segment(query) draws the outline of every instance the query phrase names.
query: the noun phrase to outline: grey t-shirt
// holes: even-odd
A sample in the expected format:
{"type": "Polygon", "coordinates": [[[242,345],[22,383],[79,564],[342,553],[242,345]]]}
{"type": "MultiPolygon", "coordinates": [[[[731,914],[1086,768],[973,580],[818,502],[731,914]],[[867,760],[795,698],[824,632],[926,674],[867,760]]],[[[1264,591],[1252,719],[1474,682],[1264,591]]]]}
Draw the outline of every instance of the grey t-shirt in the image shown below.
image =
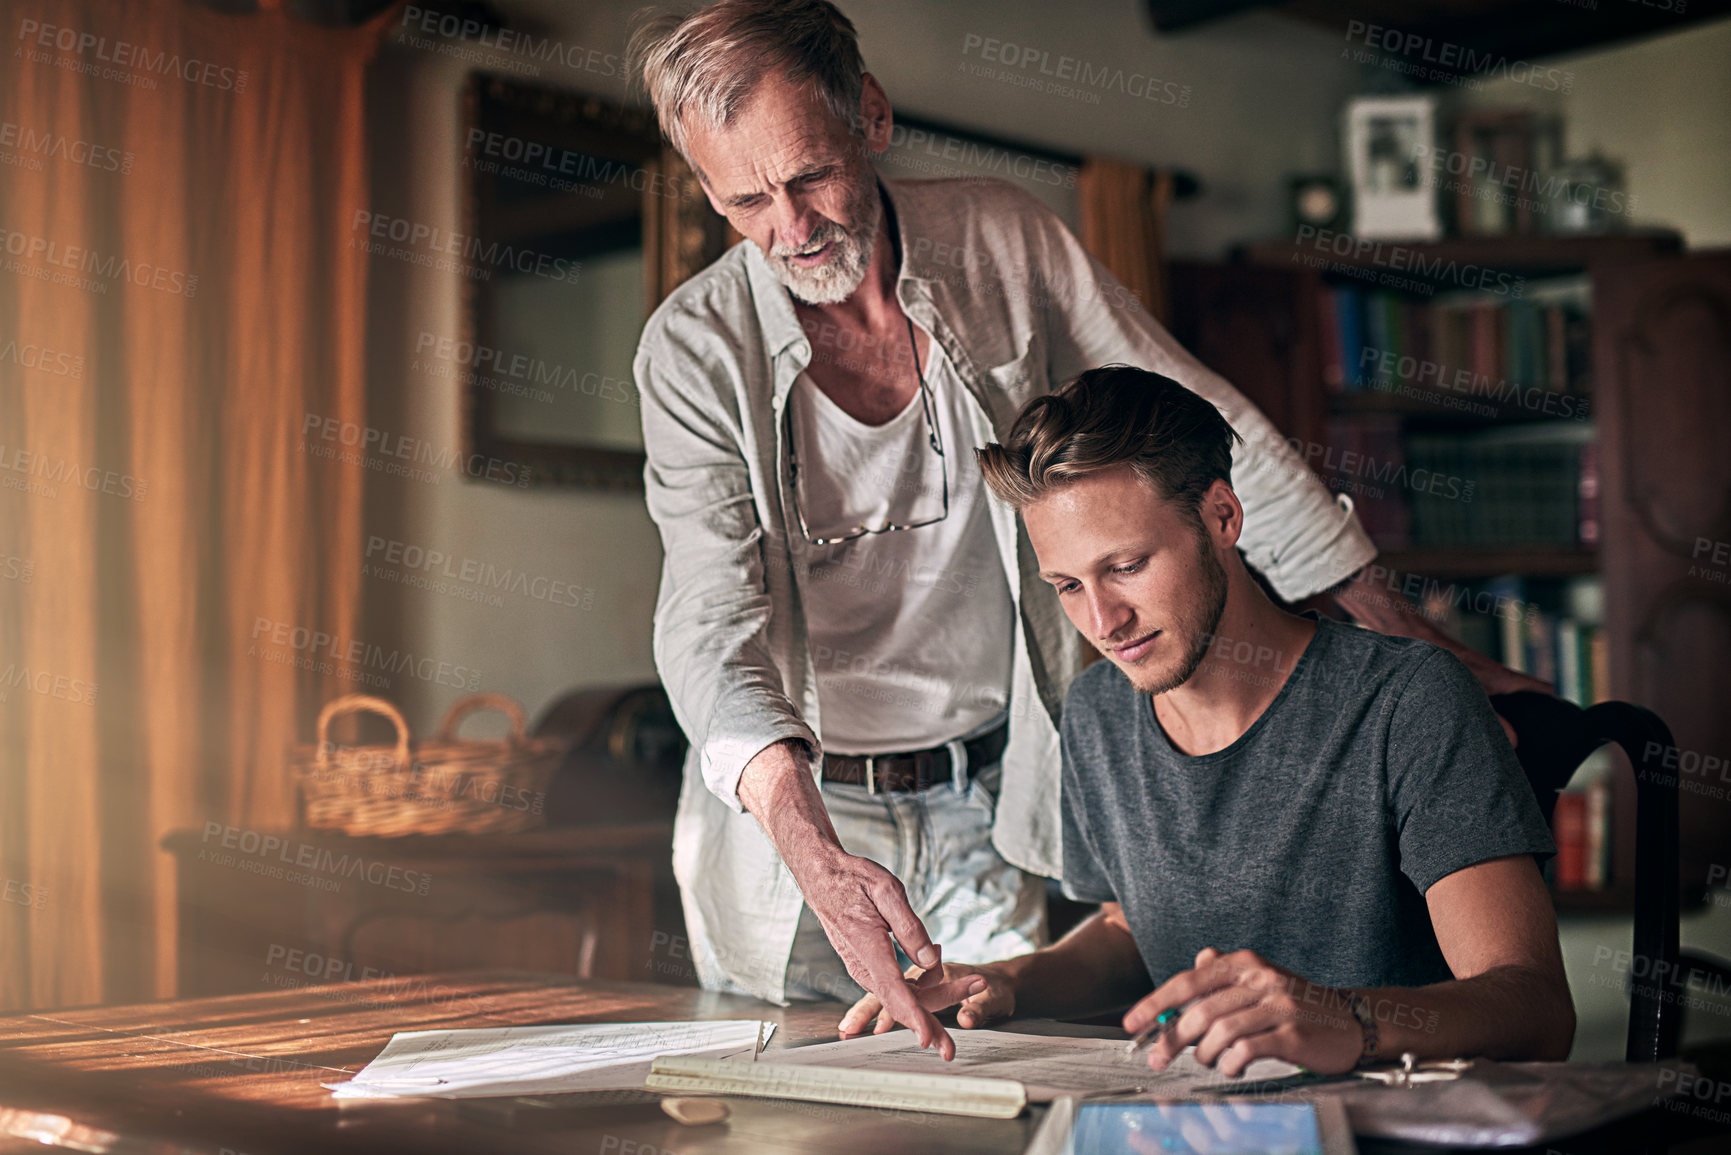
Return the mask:
{"type": "MultiPolygon", "coordinates": [[[[1482,689],[1460,660],[1436,646],[1319,619],[1317,632],[1274,701],[1235,743],[1216,753],[1189,757],[1171,745],[1151,705],[1110,662],[1096,662],[1073,682],[1062,714],[1063,889],[1079,901],[1120,902],[1144,962],[1155,983],[1191,967],[1200,948],[1248,949],[1322,986],[1417,986],[1452,978],[1435,937],[1423,895],[1433,883],[1460,869],[1501,856],[1555,852],[1533,795],[1482,689]]],[[[1269,675],[1266,664],[1234,666],[1247,677],[1269,675]]],[[[1207,661],[1233,648],[1217,642],[1207,661]]]]}

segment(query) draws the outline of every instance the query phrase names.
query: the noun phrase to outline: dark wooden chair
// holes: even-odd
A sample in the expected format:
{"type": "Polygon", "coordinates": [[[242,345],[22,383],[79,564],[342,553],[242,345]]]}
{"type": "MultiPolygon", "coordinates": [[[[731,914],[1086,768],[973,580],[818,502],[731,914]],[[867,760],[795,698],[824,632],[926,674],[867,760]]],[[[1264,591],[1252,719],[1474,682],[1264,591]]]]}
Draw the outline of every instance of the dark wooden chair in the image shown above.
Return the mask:
{"type": "Polygon", "coordinates": [[[1676,999],[1684,973],[1679,947],[1680,869],[1677,780],[1661,763],[1662,752],[1675,745],[1665,722],[1650,710],[1624,702],[1604,702],[1585,709],[1565,700],[1533,691],[1491,696],[1492,707],[1517,731],[1516,752],[1548,824],[1558,795],[1587,755],[1610,741],[1622,746],[1636,775],[1634,911],[1633,956],[1646,960],[1646,976],[1631,979],[1626,1058],[1632,1062],[1651,1062],[1676,1056],[1680,1038],[1682,1006],[1676,999]]]}
{"type": "MultiPolygon", "coordinates": [[[[655,684],[574,691],[552,703],[534,726],[536,736],[559,735],[571,744],[549,787],[546,808],[550,827],[590,827],[653,822],[673,824],[682,780],[682,767],[687,745],[663,686],[655,684]]],[[[697,975],[690,958],[680,897],[671,866],[671,833],[653,882],[651,944],[650,968],[640,977],[659,983],[697,985],[697,975]]]]}
{"type": "Polygon", "coordinates": [[[673,819],[681,783],[681,768],[687,744],[664,690],[658,683],[634,687],[580,690],[569,693],[552,704],[533,727],[534,736],[560,736],[570,743],[569,750],[549,789],[547,805],[549,825],[615,825],[673,819]]]}

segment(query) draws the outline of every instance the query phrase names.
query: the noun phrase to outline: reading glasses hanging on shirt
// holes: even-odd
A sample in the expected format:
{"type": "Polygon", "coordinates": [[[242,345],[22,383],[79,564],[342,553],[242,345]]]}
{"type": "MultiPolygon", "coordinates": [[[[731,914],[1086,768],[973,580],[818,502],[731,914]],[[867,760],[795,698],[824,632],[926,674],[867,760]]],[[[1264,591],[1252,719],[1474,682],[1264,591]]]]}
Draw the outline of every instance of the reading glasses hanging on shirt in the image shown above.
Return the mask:
{"type": "Polygon", "coordinates": [[[942,510],[937,516],[905,524],[888,524],[874,528],[861,524],[848,529],[814,536],[809,527],[800,497],[799,461],[793,433],[792,398],[790,394],[786,412],[791,487],[795,512],[802,534],[811,545],[824,546],[839,544],[866,536],[911,530],[935,524],[945,519],[949,511],[947,466],[935,412],[935,400],[925,379],[919,360],[911,318],[907,323],[910,343],[919,384],[922,409],[927,426],[929,444],[937,456],[942,482],[942,510]]]}

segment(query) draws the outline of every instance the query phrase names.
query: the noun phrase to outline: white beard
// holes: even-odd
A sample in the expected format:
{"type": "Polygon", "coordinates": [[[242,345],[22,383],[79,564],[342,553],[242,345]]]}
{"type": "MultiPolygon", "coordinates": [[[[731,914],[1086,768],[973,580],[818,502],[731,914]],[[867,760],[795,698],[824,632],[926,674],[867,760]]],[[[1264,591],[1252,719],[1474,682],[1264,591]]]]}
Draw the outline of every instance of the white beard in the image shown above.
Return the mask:
{"type": "Polygon", "coordinates": [[[860,195],[850,203],[851,215],[857,224],[853,231],[827,220],[816,229],[801,249],[777,245],[770,252],[771,264],[779,279],[794,297],[809,305],[837,304],[849,298],[863,281],[872,259],[878,229],[882,216],[882,205],[877,193],[875,179],[867,179],[860,195]],[[799,252],[815,250],[833,242],[832,251],[822,265],[803,269],[789,259],[799,252]]]}

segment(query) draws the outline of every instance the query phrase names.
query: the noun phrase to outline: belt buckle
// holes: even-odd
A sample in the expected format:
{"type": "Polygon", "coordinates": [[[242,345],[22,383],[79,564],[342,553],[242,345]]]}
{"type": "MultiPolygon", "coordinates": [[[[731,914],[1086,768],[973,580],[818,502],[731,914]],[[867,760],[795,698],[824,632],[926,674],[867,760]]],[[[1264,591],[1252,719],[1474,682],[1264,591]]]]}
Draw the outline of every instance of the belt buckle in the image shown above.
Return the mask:
{"type": "Polygon", "coordinates": [[[876,764],[876,755],[865,755],[864,759],[865,765],[865,783],[869,795],[874,796],[879,793],[876,782],[875,768],[876,764]]]}

